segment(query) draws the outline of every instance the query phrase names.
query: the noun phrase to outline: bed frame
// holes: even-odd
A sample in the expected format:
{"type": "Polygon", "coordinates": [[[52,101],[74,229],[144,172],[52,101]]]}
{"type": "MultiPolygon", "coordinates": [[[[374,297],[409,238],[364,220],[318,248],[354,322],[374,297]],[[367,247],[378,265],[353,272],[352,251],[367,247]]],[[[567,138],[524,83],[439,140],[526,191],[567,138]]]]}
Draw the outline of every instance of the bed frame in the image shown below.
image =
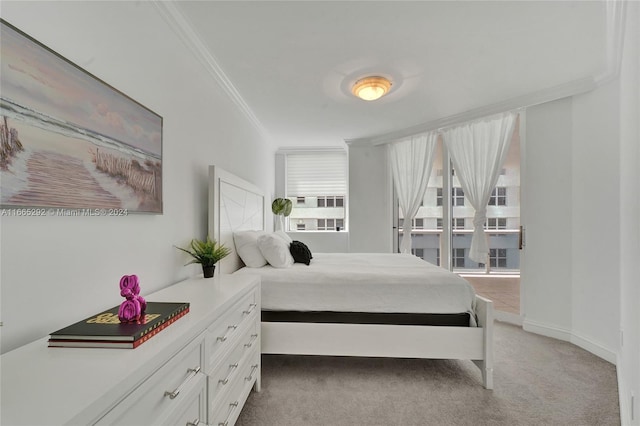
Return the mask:
{"type": "MultiPolygon", "coordinates": [[[[262,354],[274,354],[414,358],[472,360],[480,369],[485,389],[493,389],[493,306],[492,301],[477,295],[475,311],[479,327],[431,326],[376,324],[278,322],[261,322],[262,354]]],[[[216,273],[233,273],[244,265],[234,250],[233,231],[266,229],[266,211],[269,204],[262,189],[216,166],[209,166],[209,232],[211,236],[231,249],[232,253],[221,261],[216,273]]]]}

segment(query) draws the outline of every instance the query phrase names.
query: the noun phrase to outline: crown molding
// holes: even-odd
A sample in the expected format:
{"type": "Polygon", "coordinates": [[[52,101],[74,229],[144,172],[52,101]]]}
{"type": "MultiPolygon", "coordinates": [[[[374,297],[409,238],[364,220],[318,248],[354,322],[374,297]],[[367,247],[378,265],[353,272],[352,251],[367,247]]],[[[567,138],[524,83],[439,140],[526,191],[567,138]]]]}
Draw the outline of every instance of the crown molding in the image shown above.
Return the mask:
{"type": "Polygon", "coordinates": [[[403,129],[371,137],[344,140],[349,146],[380,145],[392,142],[396,140],[417,134],[432,131],[439,131],[450,127],[496,114],[520,109],[587,92],[596,88],[597,84],[594,79],[589,77],[546,89],[541,90],[500,102],[469,110],[464,112],[403,129]]]}
{"type": "Polygon", "coordinates": [[[240,110],[251,124],[265,139],[270,140],[270,136],[260,121],[227,76],[215,57],[210,51],[200,37],[193,28],[189,21],[176,4],[172,1],[154,1],[153,4],[160,13],[163,18],[193,54],[201,63],[212,78],[223,90],[229,98],[240,110]]]}
{"type": "Polygon", "coordinates": [[[604,1],[606,25],[606,66],[602,73],[595,77],[596,83],[600,86],[605,84],[619,76],[622,64],[622,59],[624,43],[625,22],[628,0],[604,1]]]}
{"type": "Polygon", "coordinates": [[[276,150],[276,155],[282,155],[296,153],[307,153],[314,152],[312,153],[323,152],[346,152],[346,149],[344,147],[334,146],[324,146],[306,147],[282,147],[276,150]]]}
{"type": "Polygon", "coordinates": [[[457,114],[445,117],[406,128],[370,137],[363,138],[345,139],[345,143],[349,146],[366,146],[387,144],[396,140],[420,133],[432,131],[437,131],[495,114],[529,107],[560,99],[585,93],[593,90],[613,80],[619,76],[621,68],[627,0],[604,1],[606,28],[606,60],[604,69],[600,74],[571,81],[567,83],[540,90],[492,104],[473,109],[457,114]]]}

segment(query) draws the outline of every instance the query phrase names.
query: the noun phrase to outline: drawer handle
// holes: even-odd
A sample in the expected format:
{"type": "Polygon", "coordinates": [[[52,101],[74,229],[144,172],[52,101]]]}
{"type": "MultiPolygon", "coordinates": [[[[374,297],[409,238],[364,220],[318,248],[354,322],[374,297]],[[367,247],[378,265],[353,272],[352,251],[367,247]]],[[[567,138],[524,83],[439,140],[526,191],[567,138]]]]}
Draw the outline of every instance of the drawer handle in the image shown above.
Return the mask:
{"type": "Polygon", "coordinates": [[[243,314],[248,315],[252,313],[253,311],[257,306],[257,304],[253,303],[249,305],[249,309],[244,311],[243,310],[243,314]]]}
{"type": "Polygon", "coordinates": [[[231,408],[227,417],[225,421],[224,422],[220,422],[219,421],[218,426],[228,426],[229,424],[229,420],[231,417],[236,408],[237,406],[238,408],[239,403],[240,402],[236,401],[228,405],[231,408]]]}
{"type": "Polygon", "coordinates": [[[228,339],[228,334],[231,332],[236,330],[238,326],[236,325],[230,325],[232,326],[228,326],[227,332],[223,336],[219,337],[217,337],[217,341],[224,342],[228,339]]]}
{"type": "Polygon", "coordinates": [[[195,368],[189,368],[187,371],[188,375],[185,379],[173,392],[167,391],[165,391],[164,396],[169,396],[170,399],[173,399],[177,397],[182,389],[188,381],[197,375],[200,371],[200,366],[199,366],[195,368]]]}
{"type": "Polygon", "coordinates": [[[254,364],[253,366],[252,364],[252,368],[249,376],[245,377],[246,382],[247,381],[251,381],[253,379],[253,375],[254,373],[257,369],[259,365],[258,364],[254,364]]]}
{"type": "Polygon", "coordinates": [[[251,339],[248,343],[244,344],[245,347],[250,348],[255,340],[257,339],[258,335],[259,334],[253,334],[251,335],[251,339]]]}
{"type": "Polygon", "coordinates": [[[232,373],[234,369],[238,367],[238,363],[234,363],[236,364],[231,364],[229,367],[232,371],[228,373],[227,377],[218,381],[218,383],[222,383],[220,384],[225,385],[229,382],[229,377],[232,373]]]}
{"type": "Polygon", "coordinates": [[[186,423],[186,426],[198,426],[200,423],[200,419],[195,419],[194,421],[186,423]]]}

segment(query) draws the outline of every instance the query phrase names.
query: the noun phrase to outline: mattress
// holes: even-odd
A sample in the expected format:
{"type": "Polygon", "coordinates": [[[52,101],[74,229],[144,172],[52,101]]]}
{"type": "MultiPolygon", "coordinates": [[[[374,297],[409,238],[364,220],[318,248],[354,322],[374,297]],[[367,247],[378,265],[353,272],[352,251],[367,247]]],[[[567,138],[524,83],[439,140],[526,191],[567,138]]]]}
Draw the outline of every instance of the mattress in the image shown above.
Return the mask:
{"type": "Polygon", "coordinates": [[[285,311],[323,311],[346,312],[399,313],[474,313],[475,291],[469,283],[458,275],[408,254],[372,253],[315,253],[309,266],[299,263],[287,268],[274,268],[269,265],[259,268],[241,268],[235,274],[256,274],[261,277],[262,285],[262,310],[285,311]]]}

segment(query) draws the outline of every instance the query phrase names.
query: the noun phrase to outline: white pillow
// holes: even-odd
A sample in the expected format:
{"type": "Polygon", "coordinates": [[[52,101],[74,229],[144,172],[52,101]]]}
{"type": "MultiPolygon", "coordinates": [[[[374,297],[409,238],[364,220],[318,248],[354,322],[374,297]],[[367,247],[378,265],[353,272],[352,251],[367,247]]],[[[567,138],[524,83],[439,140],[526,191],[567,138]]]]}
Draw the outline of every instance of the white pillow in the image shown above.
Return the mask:
{"type": "Polygon", "coordinates": [[[257,241],[259,236],[264,235],[265,231],[240,231],[233,234],[236,251],[247,267],[258,268],[266,265],[267,261],[259,249],[257,241]]]}
{"type": "Polygon", "coordinates": [[[289,244],[293,241],[291,237],[285,232],[281,230],[278,230],[273,233],[279,236],[283,239],[289,244]]]}
{"type": "Polygon", "coordinates": [[[289,250],[289,244],[280,236],[274,233],[268,234],[260,235],[257,240],[258,247],[264,257],[270,265],[276,268],[287,268],[293,265],[294,260],[289,250]]]}

